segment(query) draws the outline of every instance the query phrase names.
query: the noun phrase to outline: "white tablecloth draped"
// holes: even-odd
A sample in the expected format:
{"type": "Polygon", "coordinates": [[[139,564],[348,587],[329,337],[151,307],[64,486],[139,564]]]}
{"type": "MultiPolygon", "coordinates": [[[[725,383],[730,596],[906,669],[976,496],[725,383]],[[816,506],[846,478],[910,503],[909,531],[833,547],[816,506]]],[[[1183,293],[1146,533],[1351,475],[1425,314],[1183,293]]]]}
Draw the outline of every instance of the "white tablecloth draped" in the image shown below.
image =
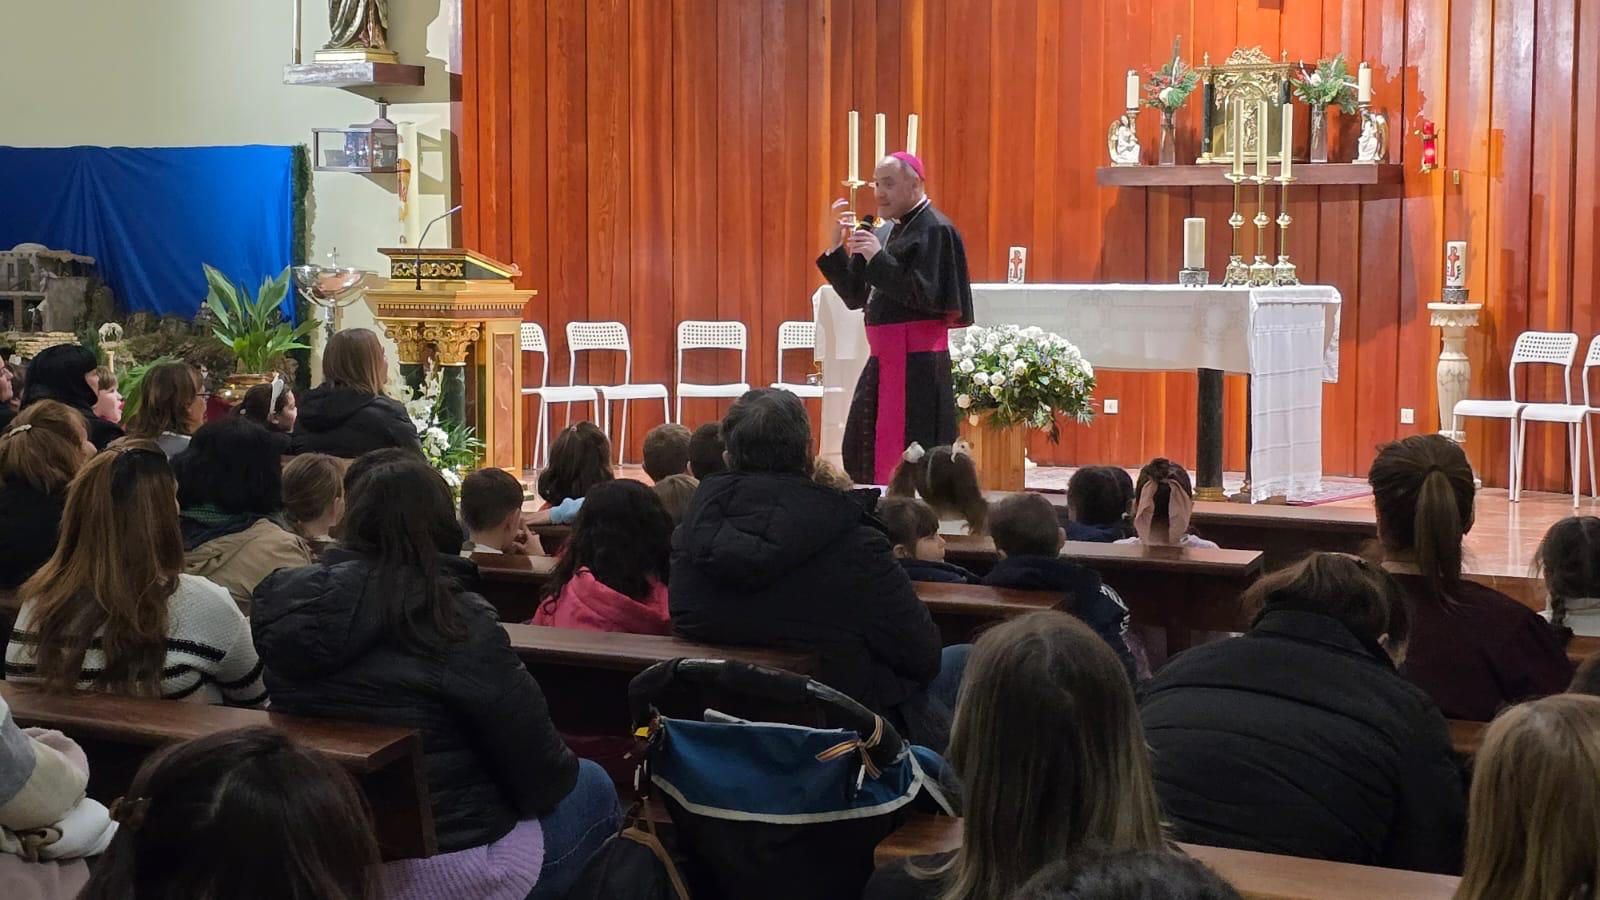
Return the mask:
{"type": "MultiPolygon", "coordinates": [[[[1252,495],[1257,501],[1279,493],[1291,497],[1317,488],[1321,480],[1321,382],[1337,380],[1340,294],[1330,286],[1311,285],[1279,288],[1184,288],[1173,285],[973,284],[976,322],[983,325],[1037,326],[1071,340],[1096,368],[1151,371],[1213,369],[1252,376],[1252,495]]],[[[826,284],[817,291],[819,359],[823,360],[825,386],[823,448],[837,452],[851,391],[867,356],[860,313],[847,310],[826,284]]]]}

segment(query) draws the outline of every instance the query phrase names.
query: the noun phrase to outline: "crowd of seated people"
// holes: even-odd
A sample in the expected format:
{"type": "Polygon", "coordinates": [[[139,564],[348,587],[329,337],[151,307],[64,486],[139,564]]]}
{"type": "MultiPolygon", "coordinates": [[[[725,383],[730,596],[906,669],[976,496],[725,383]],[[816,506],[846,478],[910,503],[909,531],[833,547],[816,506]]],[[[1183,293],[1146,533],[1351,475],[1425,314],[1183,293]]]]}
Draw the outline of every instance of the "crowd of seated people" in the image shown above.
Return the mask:
{"type": "Polygon", "coordinates": [[[645,481],[618,477],[604,432],[584,421],[559,432],[529,510],[522,481],[497,468],[470,473],[456,496],[424,458],[403,408],[388,398],[376,335],[344,332],[326,384],[299,397],[281,383],[256,387],[236,414],[201,425],[205,391],[195,368],[168,362],[144,374],[122,436],[116,398],[84,348],[46,350],[23,375],[0,367],[0,589],[13,589],[16,620],[5,653],[6,682],[46,693],[78,690],[275,710],[279,714],[416,729],[437,855],[379,862],[370,807],[346,772],[272,728],[220,732],[152,754],[111,809],[85,798],[88,759],[69,739],[0,720],[0,884],[11,870],[38,897],[563,897],[625,820],[616,771],[637,761],[627,735],[564,734],[487,600],[472,555],[542,552],[529,527],[570,523],[532,622],[559,629],[688,637],[705,643],[804,650],[818,659],[814,677],[856,699],[915,742],[944,752],[962,813],[959,849],[884,865],[864,888],[866,898],[1067,898],[1122,897],[1232,898],[1239,894],[1172,842],[1462,875],[1458,897],[1569,900],[1599,884],[1600,664],[1573,673],[1564,639],[1600,632],[1600,519],[1574,516],[1553,526],[1535,554],[1549,597],[1545,615],[1464,577],[1462,541],[1473,522],[1473,475],[1456,443],[1431,435],[1384,445],[1371,466],[1381,559],[1322,552],[1258,580],[1241,602],[1255,613],[1244,634],[1180,652],[1152,676],[1136,665],[1127,606],[1093,569],[1061,556],[1065,540],[1132,541],[1198,553],[1215,546],[1192,532],[1193,490],[1181,464],[1157,458],[1132,479],[1115,466],[1079,469],[1060,508],[1034,492],[986,498],[965,445],[909,450],[882,502],[814,458],[809,414],[792,393],[752,390],[708,428],[661,427],[645,436],[645,481]],[[968,644],[945,645],[916,582],[941,581],[1051,593],[1059,610],[1011,618],[968,644]],[[943,561],[945,537],[987,536],[999,560],[982,576],[943,561]],[[1446,719],[1491,721],[1465,789],[1446,719]]]}

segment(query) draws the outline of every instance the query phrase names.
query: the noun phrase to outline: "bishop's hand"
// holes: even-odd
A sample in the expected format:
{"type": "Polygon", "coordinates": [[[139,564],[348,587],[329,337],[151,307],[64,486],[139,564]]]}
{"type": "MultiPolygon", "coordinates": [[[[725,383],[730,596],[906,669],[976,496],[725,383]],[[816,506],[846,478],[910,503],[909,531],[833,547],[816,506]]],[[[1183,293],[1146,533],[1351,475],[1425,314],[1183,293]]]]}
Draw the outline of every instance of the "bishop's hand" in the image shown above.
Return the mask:
{"type": "Polygon", "coordinates": [[[831,205],[824,216],[823,233],[823,242],[826,249],[831,251],[842,244],[855,224],[853,213],[849,211],[849,201],[843,198],[837,198],[831,205]]]}
{"type": "Polygon", "coordinates": [[[881,249],[881,244],[875,233],[869,230],[861,229],[851,231],[846,242],[847,251],[851,254],[860,254],[868,263],[881,249]]]}

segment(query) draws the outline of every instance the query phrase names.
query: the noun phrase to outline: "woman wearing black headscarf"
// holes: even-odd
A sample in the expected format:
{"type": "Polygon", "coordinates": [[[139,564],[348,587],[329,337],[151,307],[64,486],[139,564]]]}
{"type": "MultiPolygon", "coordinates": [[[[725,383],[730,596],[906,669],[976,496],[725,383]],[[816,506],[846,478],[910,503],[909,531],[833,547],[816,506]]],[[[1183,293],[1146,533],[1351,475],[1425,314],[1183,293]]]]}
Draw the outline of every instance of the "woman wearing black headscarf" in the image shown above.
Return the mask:
{"type": "Polygon", "coordinates": [[[125,434],[120,427],[95,415],[92,410],[98,398],[97,360],[91,351],[80,345],[58,345],[41,351],[28,365],[22,404],[24,408],[41,400],[56,400],[74,409],[84,415],[88,440],[99,450],[125,434]]]}

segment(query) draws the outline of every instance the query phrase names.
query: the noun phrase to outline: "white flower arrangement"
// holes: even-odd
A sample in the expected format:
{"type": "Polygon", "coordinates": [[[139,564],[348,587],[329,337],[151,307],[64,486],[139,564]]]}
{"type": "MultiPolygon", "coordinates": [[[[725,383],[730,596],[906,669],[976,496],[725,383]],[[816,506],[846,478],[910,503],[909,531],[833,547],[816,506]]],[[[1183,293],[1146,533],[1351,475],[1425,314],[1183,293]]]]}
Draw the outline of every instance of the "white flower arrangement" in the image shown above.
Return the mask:
{"type": "Polygon", "coordinates": [[[481,462],[483,445],[470,426],[445,424],[442,420],[442,372],[431,367],[424,377],[420,392],[405,387],[403,404],[416,429],[427,461],[438,470],[453,493],[459,490],[465,472],[477,468],[481,462]]]}
{"type": "Polygon", "coordinates": [[[1005,325],[993,327],[975,326],[951,333],[950,348],[956,404],[975,424],[986,415],[997,428],[1021,425],[1048,431],[1052,441],[1059,440],[1058,416],[1066,416],[1084,424],[1093,418],[1092,399],[1095,380],[1093,368],[1076,347],[1058,335],[1037,328],[1005,325]]]}

